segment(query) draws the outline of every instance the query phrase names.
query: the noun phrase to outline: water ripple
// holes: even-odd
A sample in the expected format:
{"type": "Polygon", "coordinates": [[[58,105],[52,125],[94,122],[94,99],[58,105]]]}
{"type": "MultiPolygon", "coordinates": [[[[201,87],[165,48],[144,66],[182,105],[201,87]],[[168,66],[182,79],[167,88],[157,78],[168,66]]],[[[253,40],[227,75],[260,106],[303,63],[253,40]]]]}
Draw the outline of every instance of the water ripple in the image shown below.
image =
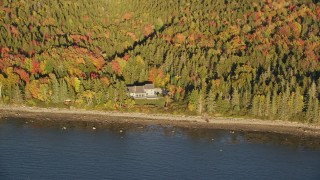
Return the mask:
{"type": "MultiPolygon", "coordinates": [[[[282,143],[274,144],[270,141],[260,143],[256,141],[257,134],[252,135],[240,133],[231,134],[227,131],[205,130],[192,131],[188,129],[180,129],[169,127],[151,127],[145,131],[129,130],[124,133],[106,128],[96,131],[86,129],[70,128],[66,131],[53,127],[45,128],[22,125],[18,122],[14,120],[0,123],[0,179],[318,179],[320,175],[318,169],[320,165],[320,149],[301,149],[301,142],[295,146],[296,141],[292,141],[293,146],[283,145],[282,143]]],[[[261,134],[266,139],[267,135],[261,134]]]]}

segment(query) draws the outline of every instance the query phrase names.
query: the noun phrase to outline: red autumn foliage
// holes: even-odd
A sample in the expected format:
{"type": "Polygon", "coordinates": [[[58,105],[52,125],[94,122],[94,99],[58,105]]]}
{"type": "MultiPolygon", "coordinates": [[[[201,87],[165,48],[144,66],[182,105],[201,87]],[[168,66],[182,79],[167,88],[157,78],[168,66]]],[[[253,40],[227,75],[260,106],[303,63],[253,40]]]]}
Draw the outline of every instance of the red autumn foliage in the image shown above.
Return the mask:
{"type": "Polygon", "coordinates": [[[28,53],[29,57],[33,57],[31,56],[35,55],[36,51],[34,50],[30,50],[28,53]]]}
{"type": "Polygon", "coordinates": [[[52,39],[51,38],[51,35],[48,33],[45,34],[45,39],[48,40],[52,39]]]}
{"type": "Polygon", "coordinates": [[[7,58],[4,58],[0,59],[0,70],[5,73],[7,68],[10,67],[11,63],[7,58]]]}
{"type": "Polygon", "coordinates": [[[306,59],[301,60],[303,61],[299,61],[301,65],[304,70],[313,70],[317,69],[317,68],[319,65],[319,58],[318,60],[314,60],[306,58],[306,59]]]}
{"type": "Polygon", "coordinates": [[[212,21],[209,21],[208,25],[209,23],[209,26],[216,27],[217,25],[217,24],[214,20],[210,20],[212,21]]]}
{"type": "Polygon", "coordinates": [[[291,5],[291,7],[290,5],[288,9],[291,11],[293,11],[296,7],[296,5],[291,5]]]}
{"type": "Polygon", "coordinates": [[[317,61],[318,63],[318,57],[316,53],[315,52],[317,48],[315,48],[319,46],[318,45],[317,43],[307,43],[305,47],[305,54],[308,60],[313,61],[317,61]]]}
{"type": "Polygon", "coordinates": [[[32,67],[31,74],[33,75],[37,73],[42,73],[42,71],[40,67],[40,63],[34,60],[32,62],[32,67]]]}
{"type": "Polygon", "coordinates": [[[123,59],[127,61],[132,57],[128,54],[125,54],[123,58],[123,59]]]}
{"type": "Polygon", "coordinates": [[[99,74],[95,72],[91,72],[90,74],[90,78],[93,79],[98,79],[99,78],[99,74]]]}
{"type": "Polygon", "coordinates": [[[259,21],[261,18],[261,12],[255,12],[254,15],[256,21],[259,21]]]}
{"type": "Polygon", "coordinates": [[[0,47],[0,52],[2,57],[8,57],[9,55],[10,49],[7,47],[0,47]]]}
{"type": "Polygon", "coordinates": [[[90,31],[88,32],[87,33],[87,37],[89,38],[93,37],[94,33],[95,32],[90,31]]]}
{"type": "Polygon", "coordinates": [[[34,28],[31,24],[28,26],[28,28],[31,32],[34,28]]]}
{"type": "Polygon", "coordinates": [[[268,50],[264,50],[262,51],[263,55],[267,56],[269,53],[269,51],[268,50]]]}
{"type": "Polygon", "coordinates": [[[87,37],[83,35],[70,35],[73,40],[75,43],[79,43],[81,41],[86,42],[84,41],[88,41],[88,37],[87,37]]]}
{"type": "Polygon", "coordinates": [[[19,32],[18,28],[14,26],[10,26],[10,33],[16,37],[19,36],[19,32]]]}
{"type": "MultiPolygon", "coordinates": [[[[193,44],[193,42],[196,42],[197,43],[202,41],[204,44],[204,42],[209,40],[210,42],[209,36],[205,36],[204,34],[198,33],[191,33],[188,37],[189,44],[193,44]]],[[[180,37],[177,38],[183,38],[182,36],[183,36],[185,35],[180,34],[183,35],[180,37]]]]}
{"type": "Polygon", "coordinates": [[[86,16],[83,17],[83,20],[86,21],[90,20],[90,17],[86,15],[86,16]]]}
{"type": "Polygon", "coordinates": [[[320,21],[320,6],[317,6],[316,11],[318,21],[319,19],[320,21]]]}
{"type": "Polygon", "coordinates": [[[114,71],[119,75],[121,75],[121,70],[120,65],[118,61],[112,61],[111,64],[112,62],[113,71],[114,71]]]}
{"type": "Polygon", "coordinates": [[[14,70],[14,72],[18,74],[20,76],[20,80],[21,79],[27,83],[30,81],[30,77],[28,73],[24,69],[17,67],[15,67],[14,70]]]}
{"type": "Polygon", "coordinates": [[[40,42],[35,40],[31,40],[33,41],[31,42],[33,46],[40,46],[40,42]]]}
{"type": "Polygon", "coordinates": [[[80,75],[80,77],[86,79],[87,76],[83,71],[80,75]]]}
{"type": "Polygon", "coordinates": [[[10,13],[14,11],[14,9],[10,8],[3,7],[2,10],[8,13],[10,13]]]}
{"type": "Polygon", "coordinates": [[[305,41],[299,38],[298,41],[298,43],[301,45],[299,46],[304,46],[305,45],[305,41]]]}

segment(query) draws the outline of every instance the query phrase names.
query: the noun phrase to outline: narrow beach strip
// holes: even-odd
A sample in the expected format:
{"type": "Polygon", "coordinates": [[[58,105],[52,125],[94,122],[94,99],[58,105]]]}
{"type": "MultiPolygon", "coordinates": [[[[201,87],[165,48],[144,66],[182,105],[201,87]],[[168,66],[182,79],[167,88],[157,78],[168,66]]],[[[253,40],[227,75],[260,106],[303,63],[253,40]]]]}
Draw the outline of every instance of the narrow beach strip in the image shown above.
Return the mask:
{"type": "Polygon", "coordinates": [[[302,135],[320,137],[320,126],[313,124],[307,124],[296,122],[276,120],[265,120],[241,118],[217,117],[188,116],[182,115],[160,114],[150,114],[131,112],[120,112],[106,111],[90,110],[76,109],[68,110],[70,109],[50,108],[29,107],[21,106],[0,106],[0,119],[4,119],[17,117],[22,118],[33,118],[36,120],[50,120],[55,121],[59,120],[68,121],[84,121],[108,123],[129,123],[144,124],[167,125],[195,128],[226,129],[227,130],[256,131],[269,132],[298,135],[302,135]]]}

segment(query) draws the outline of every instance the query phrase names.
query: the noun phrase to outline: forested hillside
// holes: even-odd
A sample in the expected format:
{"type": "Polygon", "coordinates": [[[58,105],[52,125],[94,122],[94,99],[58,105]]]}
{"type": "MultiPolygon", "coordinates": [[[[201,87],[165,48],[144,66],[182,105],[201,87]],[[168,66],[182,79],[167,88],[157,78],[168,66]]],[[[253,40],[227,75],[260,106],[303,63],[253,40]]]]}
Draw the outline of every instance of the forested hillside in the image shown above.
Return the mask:
{"type": "Polygon", "coordinates": [[[34,105],[41,104],[55,105],[63,102],[67,99],[74,101],[74,106],[110,109],[127,109],[134,108],[135,101],[128,97],[126,85],[148,81],[152,81],[157,87],[166,88],[170,93],[165,99],[184,110],[198,114],[248,116],[269,119],[295,120],[315,123],[320,122],[319,96],[320,90],[320,3],[316,0],[168,0],[3,0],[0,4],[0,103],[8,103],[34,105]]]}

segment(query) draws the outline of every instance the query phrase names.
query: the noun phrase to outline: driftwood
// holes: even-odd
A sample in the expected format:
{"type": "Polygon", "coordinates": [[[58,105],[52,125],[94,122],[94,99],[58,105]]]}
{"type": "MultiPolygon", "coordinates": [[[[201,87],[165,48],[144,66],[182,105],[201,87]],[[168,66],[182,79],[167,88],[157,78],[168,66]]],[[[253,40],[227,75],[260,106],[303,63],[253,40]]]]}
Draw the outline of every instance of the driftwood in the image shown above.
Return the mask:
{"type": "Polygon", "coordinates": [[[64,104],[67,105],[72,105],[74,102],[72,100],[68,99],[64,101],[64,104]]]}
{"type": "Polygon", "coordinates": [[[209,118],[208,114],[204,113],[202,116],[202,120],[203,119],[208,123],[209,122],[209,118]]]}

